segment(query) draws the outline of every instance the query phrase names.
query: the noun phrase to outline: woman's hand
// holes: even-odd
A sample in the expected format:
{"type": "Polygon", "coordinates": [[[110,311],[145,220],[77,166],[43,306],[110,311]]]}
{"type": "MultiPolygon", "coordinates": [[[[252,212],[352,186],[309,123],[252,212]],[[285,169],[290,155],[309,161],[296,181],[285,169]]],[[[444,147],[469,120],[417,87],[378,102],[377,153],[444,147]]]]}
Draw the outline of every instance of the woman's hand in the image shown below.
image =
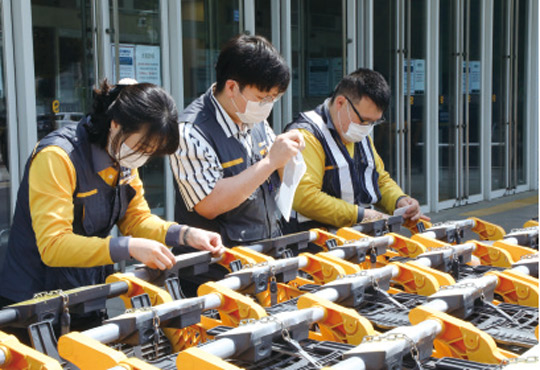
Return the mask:
{"type": "Polygon", "coordinates": [[[223,254],[225,250],[225,248],[222,243],[221,236],[217,233],[193,227],[184,226],[183,232],[181,236],[182,243],[181,243],[202,251],[210,251],[213,256],[219,256],[223,254]]]}
{"type": "Polygon", "coordinates": [[[143,263],[150,268],[164,270],[173,267],[176,262],[173,254],[167,247],[157,241],[141,238],[130,238],[128,246],[129,252],[131,257],[143,263]]]}

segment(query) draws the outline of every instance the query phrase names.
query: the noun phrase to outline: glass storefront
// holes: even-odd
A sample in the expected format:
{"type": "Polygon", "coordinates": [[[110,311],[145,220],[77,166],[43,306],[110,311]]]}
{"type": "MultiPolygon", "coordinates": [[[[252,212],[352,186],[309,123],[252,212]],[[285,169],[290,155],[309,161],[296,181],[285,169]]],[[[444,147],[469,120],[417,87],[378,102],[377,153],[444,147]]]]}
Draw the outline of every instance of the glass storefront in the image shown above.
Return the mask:
{"type": "MultiPolygon", "coordinates": [[[[362,63],[382,73],[392,88],[391,105],[385,114],[387,122],[374,130],[375,145],[392,177],[410,194],[432,210],[484,199],[504,191],[538,187],[527,179],[537,178],[537,172],[530,173],[528,156],[538,151],[537,139],[528,134],[537,117],[528,105],[538,83],[526,73],[538,63],[534,44],[538,35],[531,40],[530,10],[539,8],[537,2],[529,0],[496,0],[486,5],[493,10],[493,19],[487,19],[481,0],[382,0],[355,3],[359,19],[346,14],[344,6],[353,1],[297,0],[275,2],[271,0],[184,0],[180,2],[182,42],[181,56],[164,53],[163,40],[176,40],[175,35],[163,34],[173,28],[167,16],[176,3],[152,0],[111,0],[105,3],[88,0],[29,0],[30,7],[21,9],[31,21],[32,34],[25,40],[6,43],[0,34],[0,77],[4,77],[4,50],[13,54],[24,45],[33,48],[34,60],[26,67],[35,71],[35,83],[29,85],[14,74],[14,88],[5,88],[6,79],[0,79],[0,200],[4,205],[0,211],[0,246],[9,227],[11,180],[18,181],[10,176],[8,132],[15,133],[18,124],[34,129],[34,122],[13,122],[6,122],[6,98],[12,95],[16,113],[25,103],[21,91],[31,89],[36,99],[36,131],[39,139],[58,127],[77,121],[91,109],[92,91],[100,75],[115,81],[125,76],[166,86],[163,65],[174,69],[181,65],[180,83],[183,87],[183,101],[178,102],[180,110],[206,91],[215,80],[215,64],[220,50],[227,40],[248,28],[276,43],[290,61],[291,73],[290,93],[275,108],[275,118],[269,120],[278,127],[285,127],[280,117],[294,117],[300,112],[312,109],[329,96],[343,75],[347,43],[369,46],[370,50],[357,50],[362,63]],[[484,59],[492,57],[492,85],[481,79],[484,59]],[[480,159],[482,153],[491,157],[491,178],[487,177],[480,159]],[[491,122],[486,122],[482,115],[481,102],[491,101],[491,122]],[[481,55],[487,36],[492,36],[492,55],[481,55]],[[427,98],[429,89],[439,90],[436,104],[427,98]],[[439,161],[431,167],[427,153],[436,153],[439,161]],[[346,23],[345,15],[356,23],[356,34],[346,23]],[[481,133],[490,130],[492,139],[481,140],[481,133]],[[482,141],[491,142],[491,150],[482,151],[482,141]],[[272,40],[273,27],[280,33],[280,40],[272,40]],[[439,34],[437,42],[425,43],[434,34],[439,34]],[[290,18],[290,31],[283,28],[290,18]],[[255,16],[254,23],[244,9],[255,16]],[[427,22],[433,14],[437,22],[427,22]],[[163,64],[163,54],[171,59],[163,64]],[[162,25],[162,19],[168,19],[169,25],[162,25]],[[279,10],[276,20],[272,11],[279,10]]],[[[164,215],[165,200],[173,191],[164,185],[168,169],[163,159],[156,159],[140,169],[150,207],[155,214],[164,215]]],[[[12,161],[22,167],[27,155],[15,147],[12,161]]],[[[18,141],[32,147],[27,138],[19,137],[18,141]]]]}
{"type": "Polygon", "coordinates": [[[427,203],[427,167],[426,163],[427,149],[427,138],[426,133],[427,129],[426,108],[426,59],[427,49],[425,36],[427,32],[425,20],[427,16],[426,9],[426,0],[411,0],[409,6],[406,18],[406,26],[409,31],[407,43],[410,47],[410,54],[404,64],[404,91],[410,93],[404,99],[405,112],[404,139],[404,146],[407,160],[405,164],[404,189],[422,205],[427,203]]]}
{"type": "Polygon", "coordinates": [[[90,0],[67,1],[47,0],[32,0],[32,21],[35,70],[36,104],[38,139],[42,138],[48,133],[67,124],[79,121],[91,108],[91,97],[94,80],[94,71],[92,47],[90,0]]]}
{"type": "Polygon", "coordinates": [[[214,67],[221,49],[228,40],[240,32],[240,22],[241,18],[239,0],[182,0],[182,21],[184,84],[184,102],[185,106],[205,92],[215,80],[215,71],[214,67]]]}
{"type": "Polygon", "coordinates": [[[455,199],[458,204],[467,202],[469,196],[481,193],[480,135],[481,131],[481,57],[481,2],[477,0],[462,0],[458,1],[442,0],[440,15],[439,93],[439,201],[455,199]]]}
{"type": "MultiPolygon", "coordinates": [[[[4,40],[2,20],[0,18],[0,204],[3,204],[0,208],[0,267],[3,261],[5,247],[7,243],[11,221],[11,211],[10,207],[11,201],[10,197],[11,185],[11,178],[9,170],[9,150],[6,101],[4,81],[4,52],[3,48],[4,40]]],[[[0,7],[2,5],[0,1],[0,7]]]]}
{"type": "Polygon", "coordinates": [[[292,0],[291,5],[291,19],[292,79],[291,83],[293,105],[292,112],[293,118],[300,112],[312,109],[323,102],[332,92],[343,76],[343,37],[343,22],[342,13],[343,1],[334,1],[330,7],[326,0],[292,0]]]}
{"type": "Polygon", "coordinates": [[[504,189],[506,186],[506,163],[505,159],[506,143],[506,128],[505,109],[503,95],[505,91],[506,59],[507,51],[505,45],[505,36],[507,37],[504,26],[507,22],[504,6],[506,1],[502,0],[494,1],[494,21],[502,27],[495,27],[493,31],[493,56],[492,60],[493,66],[492,93],[492,113],[491,140],[491,161],[492,165],[491,174],[492,190],[504,189]]]}
{"type": "Polygon", "coordinates": [[[387,170],[406,192],[423,204],[427,202],[426,130],[425,107],[426,75],[426,23],[422,21],[426,16],[426,0],[409,0],[402,2],[383,0],[374,3],[374,32],[377,36],[373,52],[373,68],[384,76],[392,90],[391,105],[385,113],[386,123],[375,128],[374,135],[374,142],[387,170]]]}
{"type": "Polygon", "coordinates": [[[374,3],[374,32],[377,33],[377,42],[374,43],[373,52],[373,69],[382,74],[390,86],[393,93],[390,105],[385,114],[387,121],[386,123],[375,128],[373,137],[375,146],[385,165],[385,168],[394,179],[397,172],[398,163],[396,160],[397,153],[396,152],[397,147],[395,144],[397,128],[396,123],[396,94],[400,94],[396,88],[397,77],[396,52],[397,48],[396,31],[396,2],[391,0],[382,0],[374,3]]]}
{"type": "MultiPolygon", "coordinates": [[[[161,27],[159,2],[151,0],[141,0],[134,2],[119,2],[118,15],[114,15],[114,11],[111,7],[111,24],[118,18],[119,42],[117,47],[113,34],[111,38],[111,44],[113,60],[113,76],[119,75],[118,80],[126,77],[133,78],[140,82],[147,82],[162,86],[161,39],[161,27]],[[119,56],[115,58],[117,51],[119,56]]],[[[145,191],[145,197],[153,213],[164,217],[165,207],[165,186],[164,182],[165,164],[162,158],[154,158],[138,170],[143,182],[145,191]]]]}
{"type": "Polygon", "coordinates": [[[534,151],[527,152],[526,121],[526,114],[528,110],[526,102],[526,88],[528,87],[526,70],[528,55],[531,51],[530,42],[527,35],[528,15],[528,11],[529,1],[525,0],[515,1],[515,10],[516,18],[515,29],[517,41],[517,48],[516,52],[517,64],[517,72],[513,72],[517,75],[517,87],[515,91],[517,95],[517,113],[516,120],[517,130],[515,143],[516,149],[516,171],[515,186],[526,184],[527,178],[527,153],[535,153],[532,155],[538,155],[538,147],[534,151]]]}
{"type": "Polygon", "coordinates": [[[255,0],[255,31],[257,35],[261,35],[268,39],[271,42],[273,42],[272,38],[271,15],[271,0],[255,0]]]}
{"type": "Polygon", "coordinates": [[[525,0],[512,1],[508,0],[496,0],[493,5],[493,14],[494,24],[499,25],[493,28],[493,45],[492,58],[493,62],[492,113],[491,140],[491,190],[503,189],[509,191],[514,191],[517,186],[525,184],[527,179],[526,170],[527,163],[526,158],[527,139],[525,134],[526,130],[526,92],[527,84],[526,71],[528,55],[531,51],[527,40],[528,18],[527,9],[530,3],[525,0]]]}
{"type": "Polygon", "coordinates": [[[528,1],[495,0],[494,5],[494,23],[500,26],[493,28],[493,47],[492,54],[493,66],[491,146],[492,173],[491,182],[492,190],[504,189],[509,191],[526,182],[526,139],[525,135],[526,125],[526,102],[525,95],[526,82],[527,38],[526,33],[528,20],[527,13],[528,1]]]}
{"type": "Polygon", "coordinates": [[[482,67],[481,58],[481,27],[482,5],[480,0],[470,0],[466,3],[465,16],[468,23],[469,32],[466,35],[467,39],[465,44],[468,56],[468,60],[464,64],[464,68],[466,68],[463,85],[463,100],[468,106],[463,113],[463,117],[466,127],[464,127],[464,141],[463,148],[465,160],[464,159],[465,175],[464,180],[465,190],[463,195],[465,199],[472,195],[481,194],[481,145],[480,141],[482,125],[481,124],[481,99],[482,89],[480,76],[482,67]]]}

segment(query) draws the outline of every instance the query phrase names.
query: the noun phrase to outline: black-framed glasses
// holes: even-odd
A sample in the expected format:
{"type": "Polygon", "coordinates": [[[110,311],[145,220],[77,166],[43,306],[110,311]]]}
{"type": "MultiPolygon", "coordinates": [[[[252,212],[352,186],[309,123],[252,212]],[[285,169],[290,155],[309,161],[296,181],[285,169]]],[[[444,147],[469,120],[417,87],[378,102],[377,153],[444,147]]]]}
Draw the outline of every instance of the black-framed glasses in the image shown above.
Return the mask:
{"type": "Polygon", "coordinates": [[[386,122],[386,118],[384,116],[379,119],[375,121],[372,121],[364,120],[358,111],[355,107],[350,99],[346,96],[344,96],[345,98],[348,102],[359,119],[360,120],[360,124],[364,125],[368,125],[375,126],[383,123],[386,122]]]}

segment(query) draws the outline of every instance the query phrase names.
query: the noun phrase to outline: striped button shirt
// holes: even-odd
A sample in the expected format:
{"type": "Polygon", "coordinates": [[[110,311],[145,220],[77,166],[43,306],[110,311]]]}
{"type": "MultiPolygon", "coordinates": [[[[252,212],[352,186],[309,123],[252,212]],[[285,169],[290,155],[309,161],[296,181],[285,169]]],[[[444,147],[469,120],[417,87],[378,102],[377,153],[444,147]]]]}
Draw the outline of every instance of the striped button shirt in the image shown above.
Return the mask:
{"type": "MultiPolygon", "coordinates": [[[[180,140],[179,149],[171,157],[171,164],[172,170],[187,208],[191,211],[199,202],[212,192],[217,182],[223,178],[223,168],[215,151],[203,134],[192,122],[184,122],[179,125],[180,140]]],[[[215,118],[228,137],[235,137],[247,150],[251,155],[252,149],[252,138],[251,131],[245,124],[241,127],[235,123],[212,93],[211,100],[215,108],[215,118]]],[[[275,138],[275,134],[266,120],[265,122],[266,133],[272,144],[275,138]]]]}

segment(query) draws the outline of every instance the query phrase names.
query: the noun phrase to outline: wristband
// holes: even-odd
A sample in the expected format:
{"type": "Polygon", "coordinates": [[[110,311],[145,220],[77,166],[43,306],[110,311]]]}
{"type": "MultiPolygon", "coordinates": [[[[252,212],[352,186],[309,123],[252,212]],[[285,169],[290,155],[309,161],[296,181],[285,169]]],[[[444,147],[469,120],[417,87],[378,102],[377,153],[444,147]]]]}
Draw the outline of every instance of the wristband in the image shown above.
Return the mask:
{"type": "Polygon", "coordinates": [[[189,246],[188,242],[187,241],[187,237],[190,230],[190,226],[189,228],[186,224],[185,229],[183,236],[183,243],[185,246],[189,246]]]}

